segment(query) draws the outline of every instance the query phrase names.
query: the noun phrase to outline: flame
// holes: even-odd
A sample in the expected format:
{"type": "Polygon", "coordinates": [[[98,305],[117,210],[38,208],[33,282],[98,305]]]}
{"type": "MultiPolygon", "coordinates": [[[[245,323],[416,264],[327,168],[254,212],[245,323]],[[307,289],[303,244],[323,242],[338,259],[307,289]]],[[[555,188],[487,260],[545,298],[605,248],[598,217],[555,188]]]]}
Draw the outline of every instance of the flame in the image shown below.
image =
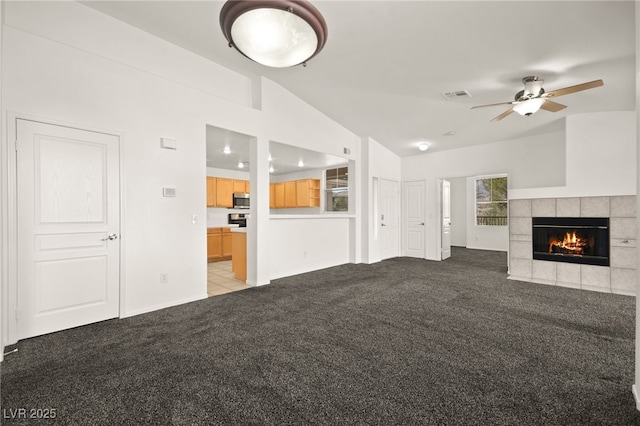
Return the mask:
{"type": "Polygon", "coordinates": [[[584,250],[587,245],[587,240],[585,239],[579,238],[575,231],[571,232],[567,232],[564,236],[564,238],[562,241],[556,240],[549,240],[549,253],[554,252],[554,247],[561,249],[569,254],[582,254],[584,250]]]}

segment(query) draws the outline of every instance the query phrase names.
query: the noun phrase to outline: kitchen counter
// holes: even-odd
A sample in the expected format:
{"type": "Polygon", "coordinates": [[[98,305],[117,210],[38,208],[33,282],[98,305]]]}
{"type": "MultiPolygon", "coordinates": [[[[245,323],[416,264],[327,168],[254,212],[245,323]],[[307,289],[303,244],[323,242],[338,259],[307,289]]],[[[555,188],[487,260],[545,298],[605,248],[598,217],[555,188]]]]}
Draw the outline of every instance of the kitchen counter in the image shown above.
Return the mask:
{"type": "Polygon", "coordinates": [[[233,233],[245,233],[246,235],[247,229],[246,227],[245,227],[236,227],[232,229],[229,230],[233,233]]]}
{"type": "Polygon", "coordinates": [[[231,224],[219,222],[215,223],[212,222],[207,224],[207,228],[237,228],[240,226],[237,224],[231,224]]]}

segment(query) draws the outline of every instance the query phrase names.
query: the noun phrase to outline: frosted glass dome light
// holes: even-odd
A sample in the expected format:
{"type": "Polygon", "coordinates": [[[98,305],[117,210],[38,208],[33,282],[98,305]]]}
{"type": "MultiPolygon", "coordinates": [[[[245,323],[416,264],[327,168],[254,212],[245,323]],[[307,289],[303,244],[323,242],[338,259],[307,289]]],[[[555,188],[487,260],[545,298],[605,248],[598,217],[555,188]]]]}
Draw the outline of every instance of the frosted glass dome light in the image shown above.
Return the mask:
{"type": "Polygon", "coordinates": [[[220,24],[229,44],[251,60],[270,67],[281,68],[304,64],[324,47],[327,35],[327,28],[324,19],[318,10],[305,0],[243,0],[245,1],[229,0],[224,4],[220,13],[220,24]]]}
{"type": "Polygon", "coordinates": [[[545,100],[540,98],[533,98],[528,100],[518,103],[513,106],[513,110],[519,114],[523,116],[529,116],[538,111],[541,107],[545,100]]]}

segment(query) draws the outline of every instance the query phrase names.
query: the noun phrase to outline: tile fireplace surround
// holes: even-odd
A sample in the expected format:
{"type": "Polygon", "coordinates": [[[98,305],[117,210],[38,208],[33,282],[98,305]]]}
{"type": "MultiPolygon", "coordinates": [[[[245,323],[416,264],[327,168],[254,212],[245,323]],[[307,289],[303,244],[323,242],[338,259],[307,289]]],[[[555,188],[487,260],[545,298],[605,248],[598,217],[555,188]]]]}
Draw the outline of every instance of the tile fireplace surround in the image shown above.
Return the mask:
{"type": "Polygon", "coordinates": [[[636,295],[636,271],[637,267],[636,246],[636,196],[614,196],[610,197],[557,198],[509,200],[509,279],[589,290],[628,295],[636,295]],[[532,217],[610,217],[610,266],[602,266],[557,262],[533,259],[532,250],[532,217]]]}

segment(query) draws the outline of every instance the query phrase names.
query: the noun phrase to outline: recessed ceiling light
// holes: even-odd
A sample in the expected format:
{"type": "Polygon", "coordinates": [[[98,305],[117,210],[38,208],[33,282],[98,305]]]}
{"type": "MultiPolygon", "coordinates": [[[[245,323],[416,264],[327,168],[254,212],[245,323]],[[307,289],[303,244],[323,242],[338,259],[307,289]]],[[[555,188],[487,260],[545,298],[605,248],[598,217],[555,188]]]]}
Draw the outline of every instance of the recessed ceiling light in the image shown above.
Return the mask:
{"type": "Polygon", "coordinates": [[[270,162],[272,161],[272,157],[271,154],[269,154],[268,159],[269,163],[270,162]]]}
{"type": "Polygon", "coordinates": [[[231,152],[231,151],[229,146],[225,146],[222,152],[225,154],[230,154],[231,152]]]}
{"type": "Polygon", "coordinates": [[[299,160],[298,163],[298,167],[304,167],[304,163],[303,160],[299,160]]]}
{"type": "Polygon", "coordinates": [[[237,167],[240,168],[244,168],[244,166],[245,166],[243,162],[239,162],[237,167]]]}
{"type": "Polygon", "coordinates": [[[272,166],[269,167],[269,172],[272,173],[274,173],[274,167],[272,166]]]}
{"type": "Polygon", "coordinates": [[[428,150],[429,146],[427,143],[420,143],[418,146],[418,147],[420,151],[424,151],[428,150]]]}

